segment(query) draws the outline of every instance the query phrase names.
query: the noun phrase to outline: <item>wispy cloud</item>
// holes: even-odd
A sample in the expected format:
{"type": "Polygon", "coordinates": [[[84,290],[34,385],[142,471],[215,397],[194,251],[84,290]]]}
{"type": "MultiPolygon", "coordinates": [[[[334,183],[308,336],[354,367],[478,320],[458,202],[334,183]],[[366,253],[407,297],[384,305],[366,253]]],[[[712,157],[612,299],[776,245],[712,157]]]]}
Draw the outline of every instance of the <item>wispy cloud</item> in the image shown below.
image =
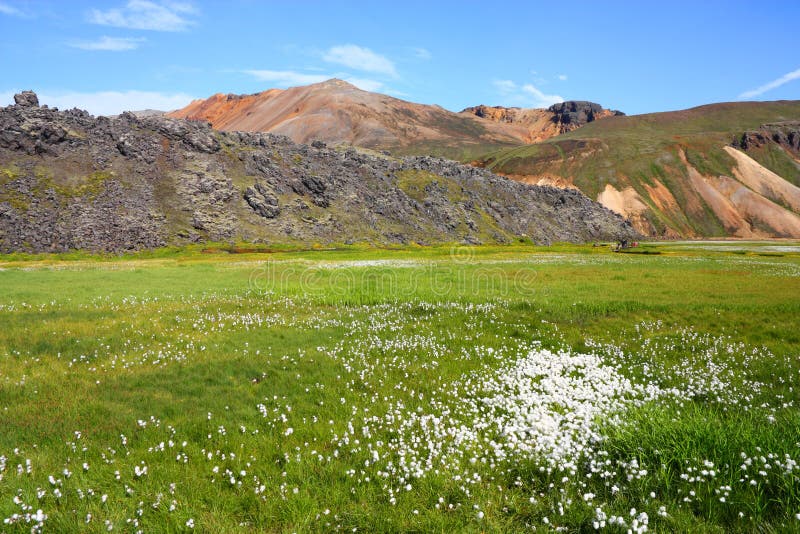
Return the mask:
{"type": "Polygon", "coordinates": [[[119,38],[104,36],[95,41],[84,41],[69,43],[70,47],[93,51],[124,51],[133,50],[139,47],[141,43],[146,40],[143,38],[119,38]]]}
{"type": "Polygon", "coordinates": [[[380,92],[384,88],[384,84],[379,81],[370,79],[354,77],[344,77],[343,80],[365,91],[376,92],[380,92]]]}
{"type": "Polygon", "coordinates": [[[326,80],[332,77],[324,74],[310,74],[293,71],[259,70],[245,70],[244,73],[252,76],[261,81],[271,82],[278,87],[288,87],[318,83],[326,80]]]}
{"type": "Polygon", "coordinates": [[[784,75],[777,79],[767,83],[755,89],[741,93],[738,98],[743,99],[751,98],[759,96],[771,90],[779,87],[789,82],[800,78],[800,68],[784,75]]]}
{"type": "MultiPolygon", "coordinates": [[[[129,90],[125,91],[80,92],[52,93],[44,92],[38,94],[40,103],[61,109],[68,109],[75,108],[84,109],[95,115],[114,115],[126,111],[133,111],[149,109],[168,111],[183,108],[195,98],[185,93],[169,93],[129,90]]],[[[0,92],[0,105],[12,104],[15,91],[0,92]]]]}
{"type": "Polygon", "coordinates": [[[560,74],[556,77],[561,81],[566,81],[568,80],[568,76],[565,74],[560,74]]]}
{"type": "Polygon", "coordinates": [[[328,51],[323,54],[323,60],[330,63],[340,64],[353,69],[379,74],[382,74],[397,78],[398,76],[394,63],[386,57],[376,53],[369,49],[351,44],[348,44],[331,47],[328,51]]]}
{"type": "Polygon", "coordinates": [[[432,56],[431,52],[425,48],[420,47],[416,47],[412,49],[415,57],[422,60],[431,60],[432,56]]]}
{"type": "Polygon", "coordinates": [[[244,73],[252,76],[261,81],[269,82],[275,87],[284,88],[319,83],[334,78],[339,78],[363,90],[373,92],[383,90],[384,84],[377,80],[352,76],[346,73],[320,73],[311,74],[302,72],[294,71],[256,70],[245,70],[244,73]]]}
{"type": "Polygon", "coordinates": [[[0,14],[9,15],[9,16],[26,17],[25,13],[15,7],[4,2],[0,2],[0,14]]]}
{"type": "Polygon", "coordinates": [[[512,93],[517,90],[517,85],[513,81],[507,80],[494,80],[492,83],[498,91],[504,96],[512,93]]]}
{"type": "Polygon", "coordinates": [[[510,80],[493,80],[493,84],[506,105],[518,105],[526,107],[543,108],[565,100],[562,96],[553,94],[545,94],[532,84],[524,84],[520,85],[510,80]]]}
{"type": "Polygon", "coordinates": [[[148,0],[129,0],[124,7],[111,9],[105,11],[94,9],[89,13],[89,21],[95,24],[139,30],[166,31],[173,32],[186,30],[195,22],[188,17],[196,14],[197,10],[190,3],[164,2],[156,2],[148,0]]]}

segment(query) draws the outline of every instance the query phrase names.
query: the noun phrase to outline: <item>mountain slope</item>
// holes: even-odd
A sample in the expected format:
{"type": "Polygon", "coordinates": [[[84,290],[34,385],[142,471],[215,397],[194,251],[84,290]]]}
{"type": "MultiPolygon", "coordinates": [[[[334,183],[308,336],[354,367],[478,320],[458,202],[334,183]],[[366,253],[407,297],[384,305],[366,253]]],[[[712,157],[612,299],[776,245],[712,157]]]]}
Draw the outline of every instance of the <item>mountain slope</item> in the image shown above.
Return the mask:
{"type": "Polygon", "coordinates": [[[320,142],[299,146],[286,137],[260,133],[214,131],[205,123],[158,117],[138,117],[128,112],[118,118],[94,117],[78,109],[63,112],[39,107],[35,94],[18,95],[18,105],[0,108],[0,252],[83,249],[117,251],[212,240],[278,243],[325,243],[355,241],[376,243],[507,242],[524,236],[538,242],[631,238],[637,235],[622,218],[575,191],[525,185],[455,162],[426,157],[397,159],[346,149],[333,149],[320,142]]]}
{"type": "Polygon", "coordinates": [[[275,89],[251,95],[215,95],[207,99],[194,101],[184,108],[170,113],[170,117],[209,121],[214,128],[230,131],[270,132],[285,135],[300,144],[320,140],[330,143],[343,143],[372,149],[389,150],[396,154],[439,155],[465,161],[491,150],[518,145],[550,137],[614,113],[590,102],[574,102],[559,104],[548,109],[490,108],[481,105],[456,114],[437,106],[412,103],[381,94],[364,91],[344,81],[335,79],[320,83],[283,90],[275,89]],[[498,114],[491,111],[503,110],[503,120],[498,120],[498,114]]]}
{"type": "Polygon", "coordinates": [[[519,145],[520,141],[503,125],[472,116],[455,114],[440,107],[411,103],[385,95],[361,90],[346,82],[334,79],[325,82],[283,90],[273,89],[252,95],[215,95],[205,100],[194,101],[185,108],[169,113],[170,117],[210,121],[215,129],[230,131],[267,132],[289,136],[294,142],[307,143],[317,139],[333,144],[342,143],[373,149],[389,149],[398,154],[411,152],[456,157],[484,152],[495,148],[519,145]]]}
{"type": "Polygon", "coordinates": [[[656,236],[675,236],[800,237],[800,146],[800,129],[791,125],[800,118],[800,101],[713,104],[682,111],[623,117],[613,117],[591,123],[577,130],[534,145],[503,150],[481,157],[476,164],[527,183],[571,185],[610,208],[630,218],[640,233],[656,236]]]}

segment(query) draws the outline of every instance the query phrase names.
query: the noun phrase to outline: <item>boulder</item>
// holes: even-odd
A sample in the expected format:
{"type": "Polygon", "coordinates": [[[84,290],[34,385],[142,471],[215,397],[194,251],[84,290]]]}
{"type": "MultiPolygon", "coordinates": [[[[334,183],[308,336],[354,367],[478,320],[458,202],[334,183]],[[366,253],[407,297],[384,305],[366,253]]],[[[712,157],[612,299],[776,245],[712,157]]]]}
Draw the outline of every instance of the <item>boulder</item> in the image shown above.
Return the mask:
{"type": "Polygon", "coordinates": [[[24,91],[14,95],[15,104],[22,107],[39,107],[39,103],[38,98],[35,92],[31,91],[24,91]]]}

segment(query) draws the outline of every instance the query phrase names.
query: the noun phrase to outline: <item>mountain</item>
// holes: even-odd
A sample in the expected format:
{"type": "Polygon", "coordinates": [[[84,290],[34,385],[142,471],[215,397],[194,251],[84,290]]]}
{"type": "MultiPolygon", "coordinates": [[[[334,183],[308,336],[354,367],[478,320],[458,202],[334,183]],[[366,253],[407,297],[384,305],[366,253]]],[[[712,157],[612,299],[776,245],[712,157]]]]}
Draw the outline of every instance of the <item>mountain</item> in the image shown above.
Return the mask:
{"type": "Polygon", "coordinates": [[[440,107],[411,103],[384,95],[363,91],[339,79],[285,90],[274,89],[253,95],[218,95],[194,102],[169,116],[209,121],[222,130],[267,131],[286,135],[303,144],[318,139],[332,143],[345,143],[400,154],[435,154],[475,164],[526,183],[575,188],[631,220],[638,231],[651,236],[678,237],[728,236],[745,237],[800,237],[800,184],[797,129],[792,122],[800,120],[800,102],[712,104],[688,110],[627,117],[589,101],[571,101],[540,109],[475,106],[454,114],[440,107]]]}
{"type": "Polygon", "coordinates": [[[523,238],[539,243],[634,238],[638,235],[623,218],[575,191],[521,184],[477,168],[431,157],[395,158],[345,147],[328,147],[321,141],[299,146],[283,135],[216,131],[204,122],[123,113],[120,117],[94,117],[81,110],[58,111],[39,106],[37,95],[28,92],[15,96],[16,105],[0,108],[0,252],[85,250],[120,251],[205,241],[288,243],[370,242],[377,243],[505,242],[523,238]]]}
{"type": "Polygon", "coordinates": [[[548,109],[492,108],[481,106],[454,113],[437,106],[412,103],[381,94],[364,91],[342,80],[333,79],[322,83],[286,89],[274,89],[251,95],[232,95],[218,94],[204,100],[196,100],[184,108],[170,113],[169,117],[209,121],[214,128],[230,131],[268,132],[285,135],[299,144],[319,140],[332,144],[343,143],[378,150],[388,150],[396,154],[438,155],[466,161],[492,150],[544,139],[613,113],[596,104],[585,102],[574,102],[556,105],[548,109]]]}
{"type": "Polygon", "coordinates": [[[325,82],[282,90],[274,89],[251,95],[231,95],[217,94],[205,100],[196,100],[183,109],[168,113],[169,117],[209,121],[215,129],[230,131],[267,132],[284,135],[301,144],[319,140],[332,144],[343,143],[372,149],[387,150],[400,154],[412,152],[420,154],[445,155],[459,159],[498,148],[519,145],[520,141],[502,125],[473,116],[455,114],[438,106],[415,104],[385,95],[361,90],[345,81],[334,79],[325,82]]]}
{"type": "Polygon", "coordinates": [[[460,114],[470,114],[478,117],[508,125],[509,129],[513,129],[517,137],[525,143],[535,143],[565,133],[572,131],[590,122],[613,116],[623,116],[622,112],[603,108],[598,104],[586,101],[568,101],[553,105],[546,109],[493,106],[493,107],[482,105],[464,109],[460,114]]]}
{"type": "Polygon", "coordinates": [[[589,123],[578,129],[533,145],[500,150],[477,159],[476,164],[526,183],[576,187],[588,196],[629,218],[636,229],[646,235],[674,237],[734,236],[739,237],[800,237],[800,101],[746,102],[714,104],[681,111],[631,116],[616,116],[589,123]]]}

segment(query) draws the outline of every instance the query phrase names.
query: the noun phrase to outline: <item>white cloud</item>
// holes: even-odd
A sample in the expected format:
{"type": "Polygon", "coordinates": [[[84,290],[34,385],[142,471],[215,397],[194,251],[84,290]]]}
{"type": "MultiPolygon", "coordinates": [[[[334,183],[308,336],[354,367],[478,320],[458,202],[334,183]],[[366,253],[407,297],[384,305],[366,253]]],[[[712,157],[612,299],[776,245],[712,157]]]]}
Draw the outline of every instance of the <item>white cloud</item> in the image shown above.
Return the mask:
{"type": "Polygon", "coordinates": [[[160,3],[148,0],[129,0],[124,8],[116,8],[105,11],[94,9],[89,13],[89,21],[96,24],[110,26],[141,30],[166,31],[184,31],[194,22],[186,17],[197,13],[193,6],[187,3],[165,2],[160,3]]]}
{"type": "Polygon", "coordinates": [[[556,103],[562,102],[566,99],[559,95],[552,95],[544,93],[532,84],[519,85],[511,80],[494,80],[492,83],[500,95],[504,100],[504,105],[516,105],[525,107],[544,108],[556,103]]]}
{"type": "Polygon", "coordinates": [[[322,74],[309,74],[293,71],[255,70],[245,70],[243,72],[252,76],[259,80],[273,83],[278,87],[289,87],[312,84],[322,82],[333,77],[333,76],[322,74]]]}
{"type": "Polygon", "coordinates": [[[23,17],[26,15],[22,11],[4,2],[0,2],[0,14],[12,16],[23,17]]]}
{"type": "Polygon", "coordinates": [[[743,92],[739,95],[738,99],[744,99],[756,97],[761,95],[764,93],[781,86],[789,82],[800,78],[800,68],[784,75],[777,79],[763,85],[755,89],[743,92]]]}
{"type": "Polygon", "coordinates": [[[387,58],[374,52],[370,49],[350,44],[331,47],[323,56],[323,60],[331,63],[340,64],[353,69],[380,74],[384,74],[396,78],[398,77],[394,64],[387,58]]]}
{"type": "MultiPolygon", "coordinates": [[[[183,108],[195,98],[185,93],[165,93],[130,90],[128,91],[110,91],[86,93],[79,92],[59,93],[39,93],[38,96],[40,104],[61,109],[68,109],[75,108],[84,109],[95,115],[115,115],[125,111],[135,111],[149,109],[168,111],[183,108]]],[[[13,104],[13,96],[17,91],[0,92],[0,106],[4,101],[8,105],[13,104]]]]}
{"type": "Polygon", "coordinates": [[[256,78],[261,81],[269,82],[277,87],[285,88],[306,85],[323,82],[335,78],[339,78],[365,91],[380,91],[385,86],[382,82],[371,79],[350,76],[344,73],[330,73],[310,74],[294,71],[254,70],[245,70],[243,72],[256,78]]]}
{"type": "Polygon", "coordinates": [[[558,95],[547,95],[531,84],[525,84],[522,88],[523,91],[529,94],[533,97],[534,101],[533,107],[548,107],[553,104],[566,101],[563,97],[558,95]]]}
{"type": "Polygon", "coordinates": [[[146,40],[143,38],[119,38],[104,36],[95,41],[86,41],[70,43],[70,47],[93,51],[124,51],[133,50],[139,47],[141,43],[146,40]]]}
{"type": "Polygon", "coordinates": [[[509,80],[494,80],[492,83],[499,92],[503,95],[507,95],[512,93],[517,90],[517,85],[513,81],[509,80]]]}
{"type": "Polygon", "coordinates": [[[365,91],[375,92],[380,91],[384,87],[384,83],[374,80],[361,78],[347,77],[343,79],[349,83],[365,91]]]}
{"type": "Polygon", "coordinates": [[[568,78],[569,77],[565,74],[560,74],[556,77],[561,81],[566,81],[568,78]]]}

